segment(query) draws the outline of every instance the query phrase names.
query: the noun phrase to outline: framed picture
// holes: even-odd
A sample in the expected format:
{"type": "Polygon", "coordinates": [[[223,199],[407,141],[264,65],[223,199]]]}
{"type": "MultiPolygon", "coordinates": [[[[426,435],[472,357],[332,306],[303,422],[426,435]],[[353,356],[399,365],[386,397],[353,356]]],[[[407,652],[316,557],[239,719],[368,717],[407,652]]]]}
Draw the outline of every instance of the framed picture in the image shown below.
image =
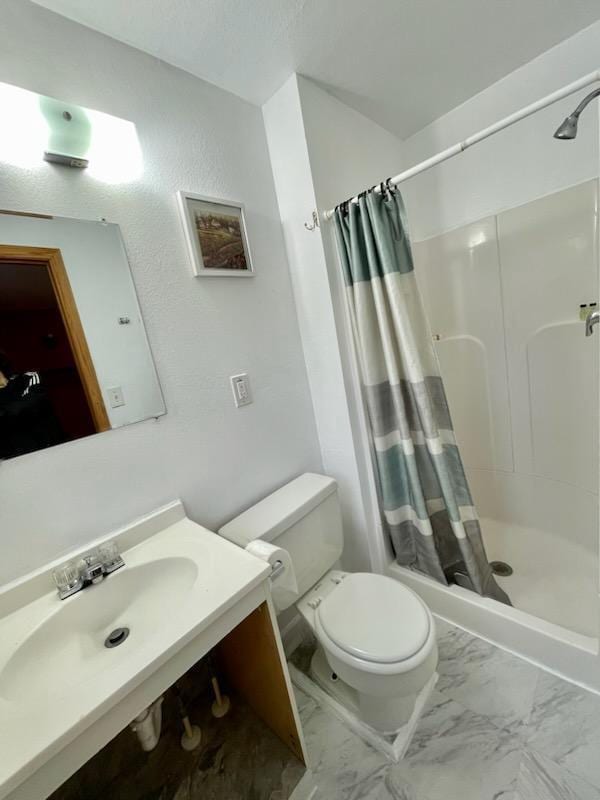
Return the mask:
{"type": "Polygon", "coordinates": [[[194,276],[205,276],[249,277],[254,275],[247,238],[243,205],[232,202],[179,191],[177,195],[194,276]]]}

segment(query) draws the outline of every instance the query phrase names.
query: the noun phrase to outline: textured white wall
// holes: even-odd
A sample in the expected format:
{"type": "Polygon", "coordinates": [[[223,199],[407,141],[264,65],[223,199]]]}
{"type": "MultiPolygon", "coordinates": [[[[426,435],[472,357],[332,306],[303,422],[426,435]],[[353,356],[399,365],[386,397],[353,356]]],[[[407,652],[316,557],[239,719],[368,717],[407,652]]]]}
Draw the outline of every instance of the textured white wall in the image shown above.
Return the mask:
{"type": "Polygon", "coordinates": [[[347,398],[345,392],[336,330],[322,239],[319,231],[307,232],[303,224],[317,205],[307,148],[296,76],[294,74],[263,108],[263,112],[281,217],[290,266],[312,399],[325,472],[339,482],[344,524],[344,543],[343,566],[349,570],[369,569],[370,563],[365,517],[351,433],[347,398]]]}
{"type": "Polygon", "coordinates": [[[341,488],[345,533],[344,566],[349,569],[381,569],[387,557],[382,536],[377,530],[379,520],[370,467],[368,445],[351,352],[345,305],[331,223],[323,222],[320,230],[307,232],[303,225],[314,209],[324,210],[357,191],[376,178],[383,178],[401,168],[400,140],[319,88],[308,79],[294,75],[264,106],[263,111],[301,328],[303,343],[325,470],[337,479],[341,488]]]}
{"type": "Polygon", "coordinates": [[[21,0],[0,0],[3,40],[0,50],[0,80],[131,120],[137,127],[143,158],[142,177],[128,184],[112,185],[83,172],[58,169],[41,161],[28,170],[0,163],[0,206],[92,219],[105,218],[120,223],[167,406],[166,416],[0,464],[0,582],[11,578],[174,497],[181,496],[191,517],[213,528],[302,471],[322,469],[261,114],[257,108],[157,60],[21,0]],[[245,202],[249,235],[257,276],[249,280],[191,278],[174,193],[181,189],[245,202]],[[254,404],[237,411],[233,405],[228,375],[247,370],[252,383],[254,404]]]}
{"type": "MultiPolygon", "coordinates": [[[[404,160],[402,140],[324,91],[308,79],[299,76],[298,85],[304,126],[317,206],[321,212],[332,208],[344,199],[403,169],[404,160]]],[[[337,391],[345,392],[350,416],[346,436],[353,455],[352,463],[357,487],[354,497],[355,504],[359,504],[366,523],[366,538],[373,568],[379,571],[388,563],[391,553],[388,539],[383,534],[370,453],[370,442],[353,351],[352,338],[332,222],[323,222],[322,236],[332,312],[337,334],[343,381],[337,391]]]]}
{"type": "Polygon", "coordinates": [[[404,146],[402,140],[323,90],[313,82],[298,75],[298,84],[306,136],[316,195],[321,210],[332,208],[342,200],[359,192],[375,183],[401,171],[405,163],[404,146]]]}

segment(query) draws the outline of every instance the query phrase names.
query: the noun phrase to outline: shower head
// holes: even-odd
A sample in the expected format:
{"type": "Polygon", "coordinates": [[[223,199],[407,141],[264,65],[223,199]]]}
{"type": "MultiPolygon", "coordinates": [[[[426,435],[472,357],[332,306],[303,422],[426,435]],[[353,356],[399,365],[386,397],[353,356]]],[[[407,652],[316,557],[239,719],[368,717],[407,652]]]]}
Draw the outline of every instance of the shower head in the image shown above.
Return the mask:
{"type": "Polygon", "coordinates": [[[554,133],[554,138],[562,140],[570,140],[575,139],[578,129],[578,122],[579,116],[574,113],[565,118],[565,119],[554,133]]]}
{"type": "Polygon", "coordinates": [[[600,88],[594,90],[587,95],[570,115],[568,115],[554,133],[554,138],[561,140],[572,140],[576,138],[578,130],[578,126],[579,116],[593,98],[600,96],[600,88]]]}

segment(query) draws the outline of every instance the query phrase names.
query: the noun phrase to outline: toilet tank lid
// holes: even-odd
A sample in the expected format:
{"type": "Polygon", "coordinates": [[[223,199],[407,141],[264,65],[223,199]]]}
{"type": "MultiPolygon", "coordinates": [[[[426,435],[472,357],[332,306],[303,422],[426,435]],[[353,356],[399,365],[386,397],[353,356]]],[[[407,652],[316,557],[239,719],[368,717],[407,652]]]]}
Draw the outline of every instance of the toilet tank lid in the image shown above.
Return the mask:
{"type": "Polygon", "coordinates": [[[330,495],[337,490],[337,482],[329,477],[314,473],[304,473],[254,505],[219,529],[218,534],[243,547],[256,538],[271,541],[303,517],[330,495]]]}

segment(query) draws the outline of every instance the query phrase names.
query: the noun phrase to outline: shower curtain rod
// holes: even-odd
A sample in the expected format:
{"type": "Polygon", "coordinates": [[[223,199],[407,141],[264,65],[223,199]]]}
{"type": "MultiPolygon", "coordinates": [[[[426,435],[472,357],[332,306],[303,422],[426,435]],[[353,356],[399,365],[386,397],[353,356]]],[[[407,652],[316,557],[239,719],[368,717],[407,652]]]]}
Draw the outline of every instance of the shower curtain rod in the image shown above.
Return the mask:
{"type": "MultiPolygon", "coordinates": [[[[596,70],[548,95],[524,107],[510,115],[472,135],[460,142],[423,161],[392,178],[388,179],[390,184],[396,185],[449,159],[461,153],[466,149],[546,107],[600,80],[600,70],[596,70]]],[[[324,220],[331,220],[335,213],[335,208],[324,212],[324,220]]],[[[381,184],[377,184],[372,188],[376,192],[381,192],[381,184]]],[[[357,202],[358,197],[353,197],[348,202],[357,202]]],[[[384,179],[383,184],[387,184],[384,179]]]]}

